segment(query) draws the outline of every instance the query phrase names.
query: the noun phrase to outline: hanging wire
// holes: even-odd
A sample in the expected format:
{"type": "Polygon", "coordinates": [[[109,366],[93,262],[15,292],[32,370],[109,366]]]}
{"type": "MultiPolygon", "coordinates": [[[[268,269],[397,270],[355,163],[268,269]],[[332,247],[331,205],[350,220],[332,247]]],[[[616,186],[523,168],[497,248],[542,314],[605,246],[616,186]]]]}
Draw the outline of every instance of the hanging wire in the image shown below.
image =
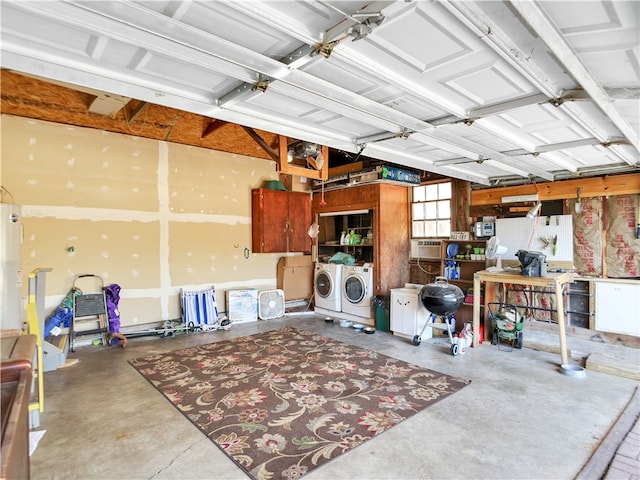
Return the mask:
{"type": "Polygon", "coordinates": [[[15,203],[14,197],[13,196],[10,191],[3,186],[0,186],[0,191],[2,194],[1,196],[0,194],[0,199],[3,197],[5,192],[11,197],[11,202],[12,204],[15,203]]]}
{"type": "Polygon", "coordinates": [[[131,120],[129,117],[126,105],[123,109],[126,124],[129,131],[135,135],[137,135],[141,134],[145,127],[147,119],[147,113],[149,106],[148,108],[148,105],[144,107],[144,116],[143,120],[140,125],[140,130],[136,131],[135,130],[131,128],[131,120]]]}
{"type": "Polygon", "coordinates": [[[440,273],[440,269],[439,265],[437,268],[426,270],[420,263],[420,258],[416,258],[416,264],[420,271],[421,271],[427,275],[427,283],[431,283],[433,281],[433,277],[438,276],[440,273]]]}

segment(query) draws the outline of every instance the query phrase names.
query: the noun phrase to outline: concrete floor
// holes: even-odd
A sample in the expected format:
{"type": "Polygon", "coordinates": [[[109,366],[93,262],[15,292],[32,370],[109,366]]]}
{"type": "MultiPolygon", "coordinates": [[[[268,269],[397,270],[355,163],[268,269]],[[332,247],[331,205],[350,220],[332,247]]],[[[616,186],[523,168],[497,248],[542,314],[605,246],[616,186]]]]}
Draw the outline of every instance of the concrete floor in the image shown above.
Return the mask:
{"type": "Polygon", "coordinates": [[[305,479],[500,479],[574,479],[627,405],[639,382],[591,371],[581,380],[558,373],[559,355],[527,349],[506,352],[486,343],[453,358],[445,336],[426,340],[418,347],[385,331],[369,335],[324,322],[322,317],[307,314],[232,326],[231,330],[168,337],[144,337],[130,340],[127,348],[85,346],[68,357],[80,359],[78,364],[45,374],[45,412],[40,415],[40,430],[47,430],[31,460],[31,479],[244,479],[248,477],[126,362],[130,359],[280,328],[283,324],[309,330],[451,375],[473,380],[467,387],[360,446],[310,473],[305,479]]]}

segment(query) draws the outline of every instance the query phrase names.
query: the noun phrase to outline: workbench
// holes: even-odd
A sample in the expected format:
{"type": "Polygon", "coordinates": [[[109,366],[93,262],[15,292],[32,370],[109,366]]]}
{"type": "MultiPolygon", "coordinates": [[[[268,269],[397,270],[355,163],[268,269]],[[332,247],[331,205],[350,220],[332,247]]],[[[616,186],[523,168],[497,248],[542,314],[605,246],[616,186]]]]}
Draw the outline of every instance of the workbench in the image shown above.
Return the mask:
{"type": "MultiPolygon", "coordinates": [[[[568,272],[558,273],[549,273],[543,277],[526,277],[517,272],[490,272],[486,270],[475,272],[473,292],[481,292],[481,283],[485,282],[485,302],[492,302],[495,297],[495,284],[512,284],[551,288],[554,289],[555,295],[561,359],[561,365],[566,365],[568,362],[566,344],[563,291],[566,284],[573,282],[573,274],[568,272]]],[[[479,343],[480,319],[480,295],[474,295],[473,302],[473,346],[477,347],[479,343]]],[[[489,325],[485,325],[485,333],[488,334],[489,325]]]]}

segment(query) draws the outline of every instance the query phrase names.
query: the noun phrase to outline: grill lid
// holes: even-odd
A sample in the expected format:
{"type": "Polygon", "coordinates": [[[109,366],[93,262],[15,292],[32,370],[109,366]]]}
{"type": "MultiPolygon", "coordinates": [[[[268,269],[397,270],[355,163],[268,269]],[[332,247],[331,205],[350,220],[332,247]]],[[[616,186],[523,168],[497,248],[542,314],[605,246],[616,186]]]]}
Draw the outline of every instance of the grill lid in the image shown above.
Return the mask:
{"type": "Polygon", "coordinates": [[[426,309],[438,316],[447,316],[456,312],[461,306],[464,300],[464,292],[457,286],[449,283],[445,277],[436,277],[435,282],[423,286],[420,292],[420,297],[422,302],[426,309]]]}

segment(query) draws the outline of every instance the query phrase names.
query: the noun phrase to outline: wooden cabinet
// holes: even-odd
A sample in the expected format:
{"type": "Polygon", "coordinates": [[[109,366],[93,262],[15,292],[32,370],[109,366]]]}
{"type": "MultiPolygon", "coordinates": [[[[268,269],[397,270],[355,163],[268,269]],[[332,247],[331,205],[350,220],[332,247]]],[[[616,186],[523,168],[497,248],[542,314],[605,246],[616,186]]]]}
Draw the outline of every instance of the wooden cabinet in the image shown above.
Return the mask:
{"type": "MultiPolygon", "coordinates": [[[[374,284],[374,295],[388,295],[391,288],[401,288],[408,282],[409,267],[406,261],[409,255],[409,187],[398,185],[379,183],[373,183],[324,192],[324,204],[320,205],[322,195],[315,193],[313,200],[313,215],[317,222],[321,214],[338,213],[348,214],[355,211],[371,211],[373,241],[362,248],[362,255],[370,255],[373,264],[374,284]]],[[[336,231],[334,240],[339,241],[340,231],[336,231]]]]}
{"type": "Polygon", "coordinates": [[[312,223],[311,204],[311,194],[303,192],[293,192],[265,189],[252,189],[252,249],[254,253],[300,252],[311,253],[312,242],[308,230],[312,223]]]}
{"type": "Polygon", "coordinates": [[[472,322],[472,306],[473,304],[472,295],[476,293],[473,289],[474,274],[480,270],[484,270],[486,265],[485,253],[486,245],[486,241],[456,240],[443,240],[441,250],[441,276],[446,277],[449,283],[454,284],[461,288],[465,296],[465,301],[462,306],[455,315],[456,319],[456,330],[460,330],[466,322],[472,322]]]}

